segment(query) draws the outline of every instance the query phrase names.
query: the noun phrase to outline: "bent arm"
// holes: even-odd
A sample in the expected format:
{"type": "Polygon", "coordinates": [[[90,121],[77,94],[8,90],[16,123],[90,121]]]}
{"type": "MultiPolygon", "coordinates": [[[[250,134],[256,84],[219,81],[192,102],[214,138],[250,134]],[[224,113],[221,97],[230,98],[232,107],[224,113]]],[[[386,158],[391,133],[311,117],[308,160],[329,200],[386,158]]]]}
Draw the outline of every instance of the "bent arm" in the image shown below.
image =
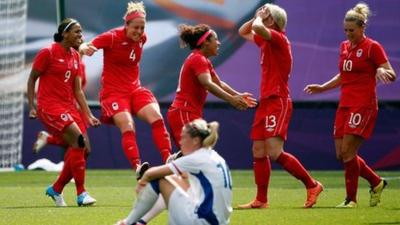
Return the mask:
{"type": "Polygon", "coordinates": [[[252,25],[255,19],[253,17],[252,19],[246,22],[239,28],[238,32],[240,36],[249,41],[255,42],[254,41],[254,34],[252,32],[252,25]]]}
{"type": "Polygon", "coordinates": [[[304,89],[305,92],[309,94],[315,94],[324,92],[338,87],[339,85],[340,87],[341,79],[340,73],[336,75],[330,80],[321,85],[319,84],[311,84],[307,85],[304,89]]]}
{"type": "Polygon", "coordinates": [[[30,113],[29,112],[29,117],[31,118],[35,118],[36,116],[36,110],[34,105],[35,93],[35,86],[36,82],[40,75],[40,72],[36,71],[37,70],[32,69],[28,79],[27,86],[27,95],[30,113]]]}

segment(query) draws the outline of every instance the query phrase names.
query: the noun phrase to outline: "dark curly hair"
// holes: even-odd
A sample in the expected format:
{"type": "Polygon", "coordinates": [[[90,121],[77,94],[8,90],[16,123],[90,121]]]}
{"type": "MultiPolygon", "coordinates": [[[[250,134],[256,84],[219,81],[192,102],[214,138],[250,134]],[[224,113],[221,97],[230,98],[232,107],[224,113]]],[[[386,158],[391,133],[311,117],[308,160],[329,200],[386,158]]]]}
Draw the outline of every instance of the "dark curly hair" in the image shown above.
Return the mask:
{"type": "MultiPolygon", "coordinates": [[[[182,46],[189,46],[191,50],[192,49],[197,49],[201,47],[201,45],[197,46],[198,41],[202,36],[204,34],[210,30],[212,29],[207,25],[205,24],[199,24],[195,26],[188,25],[186,24],[180,24],[178,28],[180,36],[180,38],[184,45],[182,46]]],[[[210,40],[211,35],[209,35],[206,40],[210,40]]]]}

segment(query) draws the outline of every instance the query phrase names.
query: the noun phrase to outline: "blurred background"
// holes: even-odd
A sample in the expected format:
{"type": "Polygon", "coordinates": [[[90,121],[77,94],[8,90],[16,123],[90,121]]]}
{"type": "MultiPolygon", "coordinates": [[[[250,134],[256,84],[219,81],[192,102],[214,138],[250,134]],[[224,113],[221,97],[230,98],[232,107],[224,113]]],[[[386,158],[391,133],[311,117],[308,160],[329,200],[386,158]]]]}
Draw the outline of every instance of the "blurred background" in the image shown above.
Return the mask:
{"type": "MultiPolygon", "coordinates": [[[[318,95],[308,96],[302,90],[307,84],[325,82],[338,72],[338,53],[339,45],[345,38],[343,31],[343,18],[346,11],[354,6],[359,1],[351,0],[322,1],[318,0],[278,0],[272,2],[284,8],[288,15],[287,35],[291,43],[294,63],[289,83],[294,104],[294,110],[285,149],[299,158],[308,169],[341,169],[342,165],[336,161],[332,135],[334,117],[339,94],[339,89],[318,95]]],[[[217,31],[221,44],[219,55],[211,59],[220,78],[239,91],[246,91],[258,96],[260,76],[259,49],[252,43],[247,43],[238,36],[237,31],[242,23],[253,17],[255,10],[268,1],[248,0],[145,0],[147,15],[146,32],[148,36],[148,41],[145,46],[141,63],[141,84],[152,90],[160,102],[164,115],[174,96],[181,65],[190,51],[179,47],[177,26],[182,23],[192,24],[205,23],[217,31]]],[[[389,85],[378,84],[378,95],[380,102],[380,111],[373,137],[362,145],[360,153],[375,169],[400,169],[400,87],[397,81],[389,85]]],[[[210,95],[205,110],[205,120],[218,120],[221,125],[221,138],[216,148],[227,160],[231,168],[238,169],[252,168],[251,143],[249,136],[254,110],[240,112],[210,95]]],[[[85,40],[89,41],[96,35],[124,24],[122,19],[128,1],[96,0],[67,0],[65,4],[65,16],[78,19],[84,29],[85,40]]],[[[384,47],[395,72],[400,73],[400,16],[398,12],[400,1],[392,0],[366,0],[373,13],[367,29],[367,35],[381,43],[384,47]]],[[[53,35],[57,28],[57,19],[56,0],[36,0],[28,2],[27,14],[25,55],[26,59],[26,69],[24,73],[28,76],[32,60],[39,49],[51,43],[53,35]]],[[[88,168],[130,168],[121,148],[119,131],[114,127],[103,125],[99,128],[89,129],[93,152],[88,162],[88,168]]],[[[22,151],[22,164],[27,165],[40,158],[48,158],[54,161],[62,160],[62,151],[55,147],[48,147],[37,155],[33,155],[31,149],[38,132],[44,128],[39,121],[27,120],[27,111],[25,106],[22,151]]],[[[95,114],[99,116],[98,97],[102,67],[102,52],[92,57],[85,57],[88,80],[87,95],[95,114]]],[[[138,141],[143,160],[156,164],[161,162],[159,155],[152,142],[150,129],[148,125],[136,120],[138,141]]]]}

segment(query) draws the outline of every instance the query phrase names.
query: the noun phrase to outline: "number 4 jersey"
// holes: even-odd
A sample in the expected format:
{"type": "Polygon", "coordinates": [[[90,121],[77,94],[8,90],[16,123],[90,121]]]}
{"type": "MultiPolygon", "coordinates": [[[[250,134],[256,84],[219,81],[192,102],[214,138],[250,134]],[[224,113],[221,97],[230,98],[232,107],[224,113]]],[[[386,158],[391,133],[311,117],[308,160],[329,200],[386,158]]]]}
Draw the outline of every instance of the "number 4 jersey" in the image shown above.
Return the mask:
{"type": "Polygon", "coordinates": [[[102,77],[102,92],[110,92],[123,94],[130,93],[140,87],[139,72],[139,63],[141,58],[143,47],[147,39],[145,32],[139,41],[134,41],[126,36],[126,31],[123,27],[119,27],[101,34],[94,38],[91,43],[98,49],[103,49],[104,53],[104,61],[102,77]]]}
{"type": "Polygon", "coordinates": [[[376,71],[379,65],[386,63],[388,60],[384,50],[379,43],[369,38],[364,38],[357,46],[353,47],[350,41],[345,41],[341,43],[340,50],[340,56],[339,67],[341,79],[341,89],[340,106],[344,107],[359,106],[377,106],[376,85],[376,71]]]}
{"type": "Polygon", "coordinates": [[[64,108],[75,108],[74,101],[74,93],[73,95],[74,81],[76,76],[81,73],[79,53],[74,48],[65,49],[61,44],[56,42],[47,47],[40,50],[36,56],[33,63],[32,69],[40,73],[39,82],[37,101],[38,108],[44,108],[48,109],[61,107],[64,108]]]}

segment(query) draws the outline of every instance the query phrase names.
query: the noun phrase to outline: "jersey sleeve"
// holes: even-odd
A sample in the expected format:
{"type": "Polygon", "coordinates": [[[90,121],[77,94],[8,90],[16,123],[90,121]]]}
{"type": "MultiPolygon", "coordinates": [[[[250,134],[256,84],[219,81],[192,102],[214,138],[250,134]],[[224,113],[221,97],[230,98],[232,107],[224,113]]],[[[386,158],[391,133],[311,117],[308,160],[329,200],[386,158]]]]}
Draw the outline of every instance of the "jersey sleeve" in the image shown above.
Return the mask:
{"type": "Polygon", "coordinates": [[[371,46],[370,53],[369,51],[369,56],[374,63],[378,66],[387,62],[388,60],[388,58],[383,48],[379,43],[375,42],[373,42],[371,46]]]}
{"type": "Polygon", "coordinates": [[[169,167],[174,174],[179,175],[186,172],[192,173],[196,173],[200,172],[198,164],[199,160],[198,158],[197,160],[195,154],[191,154],[177,159],[168,164],[169,167]]]}
{"type": "Polygon", "coordinates": [[[264,38],[263,38],[259,35],[258,34],[254,34],[254,42],[255,42],[257,46],[261,47],[264,41],[265,41],[264,38]]]}
{"type": "Polygon", "coordinates": [[[273,44],[279,45],[280,46],[284,46],[287,42],[285,36],[281,33],[272,29],[270,29],[271,34],[271,38],[270,42],[273,44]]]}
{"type": "Polygon", "coordinates": [[[32,68],[33,69],[39,72],[41,72],[45,71],[50,63],[51,55],[51,53],[49,49],[48,48],[44,48],[40,50],[35,57],[32,68]]]}
{"type": "Polygon", "coordinates": [[[91,42],[97,49],[102,49],[107,48],[112,46],[113,38],[113,33],[109,31],[107,32],[105,32],[95,37],[91,42]]]}
{"type": "Polygon", "coordinates": [[[198,76],[203,73],[211,73],[210,69],[209,68],[209,63],[205,57],[200,55],[196,55],[198,56],[193,57],[191,61],[188,63],[191,63],[191,67],[194,72],[195,76],[198,76]]]}

